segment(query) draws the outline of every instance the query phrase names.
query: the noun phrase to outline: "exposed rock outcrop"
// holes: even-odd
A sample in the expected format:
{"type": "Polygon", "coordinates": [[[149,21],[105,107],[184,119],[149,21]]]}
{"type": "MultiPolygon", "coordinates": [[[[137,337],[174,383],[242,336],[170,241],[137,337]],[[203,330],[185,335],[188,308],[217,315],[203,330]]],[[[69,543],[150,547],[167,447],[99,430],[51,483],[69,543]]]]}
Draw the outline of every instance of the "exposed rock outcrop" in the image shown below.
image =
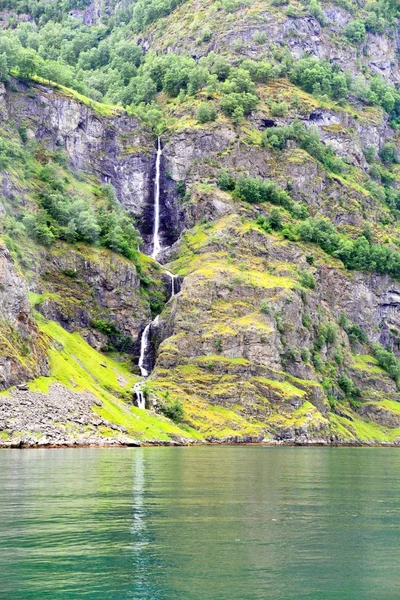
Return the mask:
{"type": "Polygon", "coordinates": [[[28,286],[24,278],[17,271],[14,265],[9,252],[4,246],[0,245],[0,390],[3,390],[22,381],[41,375],[48,374],[48,367],[45,349],[45,341],[40,335],[32,315],[28,297],[28,286]]]}

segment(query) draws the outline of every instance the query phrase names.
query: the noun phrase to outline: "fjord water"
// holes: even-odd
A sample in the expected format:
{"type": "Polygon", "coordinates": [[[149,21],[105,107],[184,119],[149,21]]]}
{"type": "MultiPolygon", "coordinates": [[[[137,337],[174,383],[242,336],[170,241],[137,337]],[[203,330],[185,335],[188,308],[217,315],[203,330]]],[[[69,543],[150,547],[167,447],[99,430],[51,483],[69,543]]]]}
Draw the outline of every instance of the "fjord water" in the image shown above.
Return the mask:
{"type": "Polygon", "coordinates": [[[79,449],[61,450],[7,450],[0,452],[0,599],[5,600],[75,600],[79,598],[102,600],[384,600],[399,599],[400,574],[400,451],[388,448],[193,447],[189,448],[79,449]]]}

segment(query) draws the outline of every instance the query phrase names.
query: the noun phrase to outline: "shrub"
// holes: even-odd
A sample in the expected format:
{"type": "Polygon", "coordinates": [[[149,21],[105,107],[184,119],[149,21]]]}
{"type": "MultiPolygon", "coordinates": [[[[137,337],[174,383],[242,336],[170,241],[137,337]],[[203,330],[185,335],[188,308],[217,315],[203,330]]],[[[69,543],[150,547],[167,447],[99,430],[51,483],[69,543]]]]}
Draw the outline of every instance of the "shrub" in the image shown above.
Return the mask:
{"type": "Polygon", "coordinates": [[[261,45],[265,44],[267,41],[267,36],[265,32],[263,30],[262,32],[258,31],[254,34],[253,39],[253,41],[258,44],[261,45]]]}
{"type": "Polygon", "coordinates": [[[314,276],[310,273],[306,271],[303,271],[300,275],[300,285],[303,287],[311,289],[315,289],[316,282],[314,276]]]}
{"type": "Polygon", "coordinates": [[[271,107],[271,112],[272,116],[283,116],[287,115],[289,107],[287,103],[283,101],[279,103],[272,102],[271,107]]]}
{"type": "Polygon", "coordinates": [[[132,338],[123,334],[119,328],[112,322],[101,319],[95,319],[90,322],[90,326],[102,332],[108,337],[108,341],[103,350],[111,352],[113,351],[127,353],[132,353],[134,350],[134,344],[132,338]]]}
{"type": "Polygon", "coordinates": [[[211,30],[207,28],[208,29],[204,29],[201,35],[201,40],[202,42],[206,42],[210,41],[212,36],[212,32],[211,30]]]}
{"type": "Polygon", "coordinates": [[[374,356],[377,360],[379,366],[385,370],[395,380],[398,387],[400,386],[400,360],[396,357],[392,351],[384,349],[380,344],[374,344],[373,349],[374,356]]]}
{"type": "Polygon", "coordinates": [[[258,97],[254,94],[246,92],[238,93],[234,92],[224,95],[221,101],[221,109],[224,114],[237,120],[241,116],[248,114],[254,110],[258,103],[258,97]]]}
{"type": "Polygon", "coordinates": [[[380,157],[384,163],[389,164],[393,164],[398,162],[398,160],[397,147],[395,143],[390,142],[386,143],[385,143],[379,153],[380,157]]]}
{"type": "Polygon", "coordinates": [[[268,301],[264,299],[264,300],[261,301],[260,306],[260,312],[262,312],[264,314],[269,315],[270,313],[270,305],[268,301]]]}
{"type": "Polygon", "coordinates": [[[349,399],[355,399],[360,397],[361,393],[360,388],[356,387],[352,380],[344,374],[340,374],[337,381],[338,385],[349,399]]]}
{"type": "Polygon", "coordinates": [[[322,26],[326,24],[326,18],[321,5],[319,1],[317,0],[311,0],[309,6],[309,11],[312,16],[317,19],[322,26]]]}
{"type": "Polygon", "coordinates": [[[275,207],[271,209],[268,220],[270,225],[273,230],[280,230],[282,227],[282,216],[281,211],[277,208],[275,207]]]}
{"type": "Polygon", "coordinates": [[[199,122],[203,124],[209,122],[215,121],[217,115],[215,107],[211,104],[207,103],[201,103],[197,111],[197,118],[199,122]]]}
{"type": "Polygon", "coordinates": [[[362,43],[365,39],[366,35],[366,30],[364,22],[360,20],[354,20],[345,28],[344,33],[345,37],[353,44],[358,44],[362,43]]]}
{"type": "Polygon", "coordinates": [[[301,358],[304,363],[308,363],[310,359],[310,354],[308,350],[309,349],[303,348],[301,350],[301,358]]]}
{"type": "Polygon", "coordinates": [[[257,203],[270,202],[288,208],[292,206],[292,201],[288,193],[280,188],[278,185],[271,181],[263,180],[261,178],[241,177],[237,183],[233,195],[236,199],[252,203],[257,203]]]}
{"type": "Polygon", "coordinates": [[[367,162],[371,163],[375,160],[376,156],[376,148],[373,146],[368,146],[370,147],[365,147],[363,151],[365,158],[367,161],[367,162]]]}
{"type": "Polygon", "coordinates": [[[222,338],[221,337],[217,337],[215,341],[215,346],[218,353],[221,353],[223,349],[222,340],[222,338]]]}
{"type": "Polygon", "coordinates": [[[182,403],[177,399],[171,400],[168,395],[165,401],[161,403],[160,409],[163,414],[168,418],[177,423],[182,423],[184,414],[184,409],[182,403]]]}
{"type": "Polygon", "coordinates": [[[218,181],[218,185],[222,191],[233,191],[235,188],[235,181],[233,177],[225,170],[224,170],[219,174],[218,181]]]}
{"type": "Polygon", "coordinates": [[[319,329],[319,333],[323,336],[327,344],[334,344],[337,338],[337,326],[333,323],[326,323],[322,325],[321,325],[319,329]]]}

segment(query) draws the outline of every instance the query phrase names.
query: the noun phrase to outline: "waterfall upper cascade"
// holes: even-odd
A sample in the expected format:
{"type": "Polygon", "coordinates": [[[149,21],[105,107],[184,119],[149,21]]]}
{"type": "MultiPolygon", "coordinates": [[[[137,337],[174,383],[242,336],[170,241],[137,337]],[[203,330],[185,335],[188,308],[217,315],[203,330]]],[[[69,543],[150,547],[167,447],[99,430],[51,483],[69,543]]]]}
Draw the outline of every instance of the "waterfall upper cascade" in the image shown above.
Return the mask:
{"type": "MultiPolygon", "coordinates": [[[[156,167],[154,187],[154,217],[153,240],[153,245],[152,258],[156,260],[161,251],[161,244],[159,235],[160,225],[160,184],[161,162],[162,148],[160,139],[158,136],[157,146],[156,167]]],[[[154,320],[146,325],[141,337],[140,348],[139,366],[142,377],[148,377],[150,374],[145,364],[147,352],[150,344],[150,337],[151,327],[157,325],[159,320],[158,315],[154,320]]],[[[138,408],[145,409],[145,397],[142,388],[143,382],[138,381],[134,386],[133,391],[136,397],[137,404],[138,408]]],[[[171,299],[175,296],[177,292],[176,278],[170,271],[165,271],[166,275],[171,279],[171,299]]]]}
{"type": "Polygon", "coordinates": [[[154,191],[154,218],[153,241],[153,247],[152,258],[156,260],[161,250],[161,245],[159,236],[160,220],[160,179],[161,159],[162,149],[161,144],[160,137],[158,137],[157,147],[156,166],[155,182],[154,191]]]}

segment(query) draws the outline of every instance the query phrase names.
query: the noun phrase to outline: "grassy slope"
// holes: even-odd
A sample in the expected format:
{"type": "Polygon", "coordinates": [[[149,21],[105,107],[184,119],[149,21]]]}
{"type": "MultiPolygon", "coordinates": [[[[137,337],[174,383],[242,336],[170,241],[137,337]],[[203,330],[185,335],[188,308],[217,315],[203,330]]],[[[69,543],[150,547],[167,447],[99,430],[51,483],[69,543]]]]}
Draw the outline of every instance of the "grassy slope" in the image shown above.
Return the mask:
{"type": "Polygon", "coordinates": [[[42,317],[38,316],[39,327],[49,339],[50,343],[49,353],[51,373],[51,377],[41,377],[31,382],[29,387],[33,391],[46,392],[52,382],[59,382],[74,391],[89,391],[102,401],[102,407],[94,406],[93,410],[108,421],[125,426],[132,438],[144,440],[168,440],[174,437],[192,437],[191,432],[187,434],[166,418],[137,408],[132,403],[132,386],[139,379],[130,373],[128,366],[118,362],[96,351],[90,346],[76,333],[70,334],[57,324],[53,322],[46,322],[42,317]]]}

